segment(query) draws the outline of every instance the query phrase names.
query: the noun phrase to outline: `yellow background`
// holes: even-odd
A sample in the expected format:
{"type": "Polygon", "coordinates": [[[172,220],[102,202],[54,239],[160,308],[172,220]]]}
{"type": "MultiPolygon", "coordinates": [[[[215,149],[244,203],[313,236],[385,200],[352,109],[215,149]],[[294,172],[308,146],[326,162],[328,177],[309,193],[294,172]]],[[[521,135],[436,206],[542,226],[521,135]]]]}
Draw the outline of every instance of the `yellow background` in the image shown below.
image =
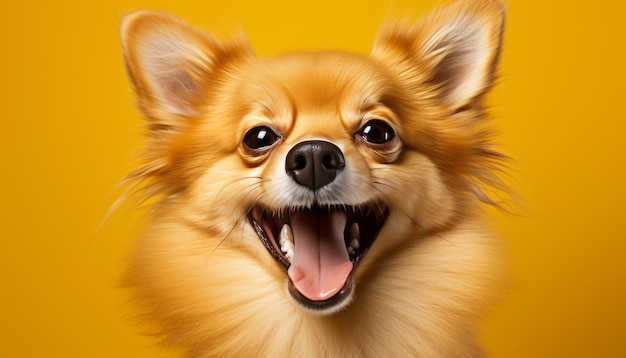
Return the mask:
{"type": "MultiPolygon", "coordinates": [[[[99,231],[97,227],[118,194],[114,187],[127,171],[141,140],[139,119],[122,65],[117,33],[120,14],[135,8],[165,9],[203,28],[222,33],[243,27],[260,55],[270,55],[296,49],[342,49],[367,53],[377,28],[385,16],[408,13],[421,14],[433,7],[438,0],[264,1],[59,1],[5,1],[0,36],[2,78],[0,146],[0,263],[2,278],[0,296],[0,357],[164,357],[124,319],[124,294],[114,286],[140,215],[124,210],[115,213],[99,231]]],[[[501,80],[491,99],[504,152],[518,160],[510,182],[525,201],[526,214],[517,217],[494,212],[494,223],[506,240],[514,285],[513,291],[485,324],[484,342],[493,357],[626,357],[626,348],[626,116],[626,8],[623,1],[571,1],[509,0],[501,80]]]]}

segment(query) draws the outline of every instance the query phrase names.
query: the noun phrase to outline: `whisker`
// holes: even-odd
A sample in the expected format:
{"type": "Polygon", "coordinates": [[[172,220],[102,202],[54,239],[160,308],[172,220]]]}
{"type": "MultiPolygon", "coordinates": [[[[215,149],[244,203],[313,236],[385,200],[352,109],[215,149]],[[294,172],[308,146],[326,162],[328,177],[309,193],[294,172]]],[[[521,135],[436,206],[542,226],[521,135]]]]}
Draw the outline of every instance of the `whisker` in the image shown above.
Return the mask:
{"type": "Polygon", "coordinates": [[[242,181],[247,180],[261,180],[258,182],[253,183],[248,186],[244,187],[244,189],[249,187],[250,186],[262,183],[263,182],[263,178],[259,176],[245,176],[247,177],[242,177],[230,182],[223,186],[217,194],[218,197],[222,194],[225,189],[232,185],[237,184],[242,181]]]}
{"type": "Polygon", "coordinates": [[[392,189],[398,192],[399,193],[403,193],[403,190],[400,188],[394,185],[391,184],[393,183],[389,180],[384,178],[378,177],[373,177],[373,179],[374,183],[378,184],[383,185],[392,189]]]}
{"type": "MultiPolygon", "coordinates": [[[[405,195],[403,189],[399,187],[391,180],[386,178],[379,175],[372,175],[373,183],[382,186],[386,187],[396,192],[401,195],[405,195]]],[[[376,171],[391,172],[397,175],[398,174],[405,176],[410,176],[411,173],[400,168],[391,166],[385,167],[379,167],[371,168],[372,172],[376,171]]],[[[419,227],[419,222],[409,213],[401,206],[398,206],[397,209],[415,225],[419,227]]],[[[372,189],[376,191],[381,194],[384,198],[388,200],[386,194],[379,188],[374,185],[371,185],[372,189]]]]}
{"type": "Polygon", "coordinates": [[[233,232],[237,226],[237,223],[235,223],[229,231],[220,241],[210,253],[209,256],[211,256],[228,238],[233,232]]]}
{"type": "Polygon", "coordinates": [[[387,166],[383,167],[376,167],[370,168],[370,171],[376,171],[378,170],[383,171],[387,171],[398,172],[404,175],[411,175],[412,173],[408,171],[402,169],[402,168],[394,166],[387,166]]]}
{"type": "MultiPolygon", "coordinates": [[[[213,252],[219,248],[228,238],[232,234],[239,224],[241,224],[241,233],[239,237],[243,239],[246,222],[245,218],[244,220],[236,220],[231,229],[212,251],[213,252]]],[[[232,212],[231,216],[236,217],[240,215],[239,211],[236,209],[232,212]]],[[[250,214],[252,207],[249,207],[246,212],[246,218],[250,214]]],[[[246,195],[246,197],[251,194],[255,190],[250,190],[246,195]]],[[[252,184],[245,187],[247,188],[255,186],[257,184],[252,184]]],[[[257,198],[258,196],[261,194],[257,194],[257,198]]]]}
{"type": "MultiPolygon", "coordinates": [[[[251,176],[239,178],[223,186],[217,194],[218,199],[223,194],[231,192],[224,190],[233,185],[246,180],[255,180],[255,182],[247,184],[238,188],[236,188],[238,192],[245,192],[242,202],[256,202],[262,194],[257,191],[261,188],[261,185],[265,180],[258,176],[251,176]],[[253,196],[252,200],[249,200],[250,196],[253,196]]],[[[235,229],[239,226],[239,222],[241,222],[241,237],[243,237],[246,221],[244,220],[234,220],[236,221],[233,226],[225,236],[220,241],[211,252],[211,254],[217,250],[233,233],[235,229]]],[[[239,217],[240,213],[236,207],[230,215],[234,217],[239,217]]],[[[252,207],[251,205],[246,212],[246,216],[250,214],[252,207]]]]}
{"type": "MultiPolygon", "coordinates": [[[[419,226],[419,225],[418,221],[413,218],[413,216],[408,213],[401,206],[399,207],[395,207],[414,224],[419,226]]],[[[386,186],[401,193],[403,192],[400,189],[381,181],[376,181],[379,180],[385,180],[381,178],[374,178],[374,183],[377,184],[381,185],[386,186]]],[[[386,199],[387,199],[387,197],[383,191],[376,187],[372,185],[372,189],[378,192],[386,199]]]]}

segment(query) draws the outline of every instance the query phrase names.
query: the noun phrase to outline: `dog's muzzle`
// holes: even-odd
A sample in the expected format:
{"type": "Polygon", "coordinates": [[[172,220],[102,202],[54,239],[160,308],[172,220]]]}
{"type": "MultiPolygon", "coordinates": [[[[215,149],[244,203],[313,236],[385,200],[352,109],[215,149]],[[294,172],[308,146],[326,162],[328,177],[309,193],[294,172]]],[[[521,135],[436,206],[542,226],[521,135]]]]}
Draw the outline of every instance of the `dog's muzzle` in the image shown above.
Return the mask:
{"type": "MultiPolygon", "coordinates": [[[[352,296],[352,284],[351,279],[354,268],[373,243],[387,218],[387,208],[379,202],[374,201],[357,205],[343,204],[324,205],[318,202],[305,206],[294,205],[288,208],[271,208],[256,204],[249,212],[249,220],[268,251],[285,269],[289,278],[289,292],[296,302],[309,309],[320,312],[332,313],[348,304],[352,296]]],[[[311,140],[296,144],[288,153],[285,160],[285,172],[294,182],[310,191],[314,197],[324,187],[334,191],[330,185],[335,181],[346,165],[343,153],[336,145],[327,141],[311,140]]]]}

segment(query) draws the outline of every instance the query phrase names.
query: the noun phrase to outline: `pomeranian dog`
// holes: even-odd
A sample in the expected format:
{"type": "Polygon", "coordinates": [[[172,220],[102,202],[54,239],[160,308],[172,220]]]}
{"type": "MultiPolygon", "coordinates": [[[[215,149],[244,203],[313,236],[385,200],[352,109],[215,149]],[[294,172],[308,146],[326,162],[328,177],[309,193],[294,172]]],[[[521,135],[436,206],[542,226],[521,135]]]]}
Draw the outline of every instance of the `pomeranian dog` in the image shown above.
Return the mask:
{"type": "Polygon", "coordinates": [[[121,36],[126,67],[147,124],[147,145],[143,164],[126,178],[152,204],[148,221],[138,241],[125,279],[145,320],[163,344],[194,357],[482,357],[478,323],[498,294],[503,275],[499,241],[484,222],[481,202],[493,203],[488,194],[496,186],[503,156],[494,150],[483,99],[493,85],[501,44],[505,8],[498,0],[462,0],[440,7],[416,23],[396,22],[381,28],[369,56],[340,52],[292,53],[270,58],[257,58],[241,35],[219,40],[164,12],[136,11],[123,18],[121,36]]]}

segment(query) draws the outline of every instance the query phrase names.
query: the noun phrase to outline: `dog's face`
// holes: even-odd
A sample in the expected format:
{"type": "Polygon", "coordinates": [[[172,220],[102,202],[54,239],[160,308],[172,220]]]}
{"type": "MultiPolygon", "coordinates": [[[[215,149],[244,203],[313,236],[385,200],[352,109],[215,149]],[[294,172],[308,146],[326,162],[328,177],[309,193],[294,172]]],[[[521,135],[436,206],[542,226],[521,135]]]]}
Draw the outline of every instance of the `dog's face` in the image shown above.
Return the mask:
{"type": "MultiPolygon", "coordinates": [[[[246,213],[250,224],[267,250],[287,273],[290,293],[298,302],[308,308],[330,312],[347,304],[352,296],[352,275],[390,217],[395,224],[387,228],[388,244],[402,236],[397,215],[403,211],[413,216],[417,208],[418,196],[427,197],[430,192],[439,193],[433,199],[441,203],[448,201],[441,180],[429,159],[409,151],[403,153],[402,128],[396,113],[409,110],[396,101],[400,88],[394,88],[392,80],[380,65],[364,57],[339,53],[291,55],[254,64],[250,78],[244,78],[230,101],[237,101],[250,110],[239,119],[235,119],[232,140],[239,144],[231,159],[241,166],[233,171],[249,190],[239,190],[232,203],[240,213],[246,213]],[[419,190],[410,189],[413,182],[409,176],[416,170],[430,175],[417,180],[422,182],[419,190]],[[404,172],[398,166],[397,162],[413,167],[404,172]],[[411,197],[408,201],[402,198],[408,193],[411,197]]],[[[207,192],[205,186],[200,185],[197,193],[207,192]]],[[[226,182],[234,180],[232,174],[225,177],[226,182]]],[[[206,184],[213,177],[209,173],[206,184]]]]}
{"type": "Polygon", "coordinates": [[[178,215],[207,233],[207,246],[214,250],[228,245],[250,259],[259,260],[271,275],[281,275],[292,298],[308,310],[325,313],[334,313],[352,302],[355,286],[367,278],[368,270],[423,233],[439,230],[456,221],[473,202],[476,178],[480,179],[491,158],[487,143],[488,133],[481,128],[482,98],[491,85],[500,42],[502,18],[499,4],[477,9],[455,4],[414,26],[391,26],[382,30],[370,57],[339,52],[293,54],[259,60],[243,40],[219,41],[164,13],[138,12],[128,16],[122,29],[125,57],[142,109],[148,120],[150,141],[146,164],[135,176],[151,180],[151,189],[175,203],[178,215]]]}

